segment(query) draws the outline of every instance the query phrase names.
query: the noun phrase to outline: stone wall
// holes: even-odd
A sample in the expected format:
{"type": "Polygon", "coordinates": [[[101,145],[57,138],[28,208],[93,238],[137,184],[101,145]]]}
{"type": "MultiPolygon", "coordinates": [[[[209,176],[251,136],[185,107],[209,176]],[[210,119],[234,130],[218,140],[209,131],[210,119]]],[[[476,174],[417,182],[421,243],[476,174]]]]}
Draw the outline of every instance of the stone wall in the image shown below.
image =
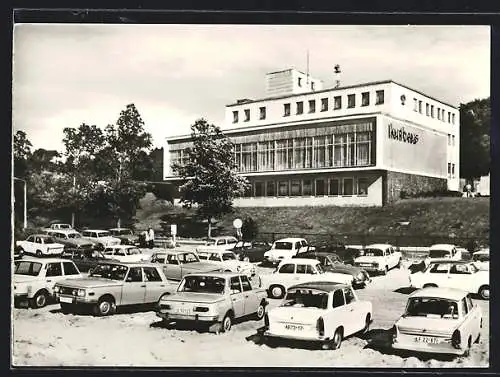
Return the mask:
{"type": "Polygon", "coordinates": [[[393,202],[399,200],[401,197],[401,192],[403,191],[410,195],[422,192],[436,191],[440,190],[445,191],[447,190],[447,180],[444,178],[439,178],[417,175],[395,172],[391,171],[387,171],[385,180],[384,181],[384,204],[393,202]]]}

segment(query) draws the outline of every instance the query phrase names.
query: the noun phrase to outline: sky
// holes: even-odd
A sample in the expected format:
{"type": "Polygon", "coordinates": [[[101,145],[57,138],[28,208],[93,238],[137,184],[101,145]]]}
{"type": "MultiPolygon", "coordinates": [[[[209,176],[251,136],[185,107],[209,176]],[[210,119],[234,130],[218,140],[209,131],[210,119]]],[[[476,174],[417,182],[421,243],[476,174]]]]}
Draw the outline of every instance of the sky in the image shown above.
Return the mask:
{"type": "Polygon", "coordinates": [[[342,86],[389,79],[399,82],[456,106],[478,98],[490,96],[490,26],[437,26],[231,25],[199,25],[17,24],[14,28],[13,59],[13,131],[25,131],[34,148],[63,150],[63,129],[84,123],[101,127],[115,123],[127,104],[134,103],[145,122],[145,130],[152,134],[154,147],[163,147],[165,137],[189,134],[191,124],[202,117],[224,129],[224,106],[242,98],[265,98],[265,73],[294,67],[306,72],[308,50],[310,76],[323,80],[324,88],[334,87],[333,66],[339,64],[342,71],[340,78],[342,86]]]}

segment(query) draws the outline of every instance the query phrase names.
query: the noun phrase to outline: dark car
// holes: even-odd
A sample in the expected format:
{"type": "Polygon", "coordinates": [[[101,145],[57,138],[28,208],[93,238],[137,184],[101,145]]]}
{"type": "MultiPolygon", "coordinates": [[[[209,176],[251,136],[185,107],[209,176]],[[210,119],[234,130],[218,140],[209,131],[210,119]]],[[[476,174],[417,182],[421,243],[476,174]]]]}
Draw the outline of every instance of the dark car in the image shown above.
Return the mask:
{"type": "Polygon", "coordinates": [[[270,243],[263,241],[239,241],[231,250],[237,255],[240,260],[248,262],[260,262],[264,260],[264,253],[270,249],[272,245],[270,243]]]}
{"type": "Polygon", "coordinates": [[[108,230],[111,234],[111,235],[121,240],[121,244],[128,245],[133,245],[138,246],[139,244],[139,235],[135,234],[134,234],[133,230],[132,230],[128,228],[113,228],[108,230]]]}
{"type": "Polygon", "coordinates": [[[305,252],[299,254],[298,257],[302,255],[313,251],[334,254],[340,258],[340,261],[347,265],[354,265],[354,261],[360,254],[360,249],[346,247],[343,243],[339,242],[331,242],[329,243],[323,243],[315,245],[309,246],[305,252]]]}
{"type": "Polygon", "coordinates": [[[360,288],[366,286],[371,280],[368,272],[361,268],[344,264],[340,256],[332,252],[315,251],[312,251],[301,253],[292,258],[300,258],[315,259],[320,261],[323,268],[326,271],[337,273],[348,274],[353,275],[353,288],[360,288]]]}
{"type": "Polygon", "coordinates": [[[66,259],[70,259],[77,265],[78,269],[82,272],[87,272],[102,262],[108,262],[113,260],[105,258],[103,254],[99,251],[95,250],[82,250],[68,249],[63,252],[62,257],[66,259]]]}
{"type": "Polygon", "coordinates": [[[15,246],[14,249],[14,260],[18,260],[23,258],[24,252],[23,248],[20,246],[15,246]]]}

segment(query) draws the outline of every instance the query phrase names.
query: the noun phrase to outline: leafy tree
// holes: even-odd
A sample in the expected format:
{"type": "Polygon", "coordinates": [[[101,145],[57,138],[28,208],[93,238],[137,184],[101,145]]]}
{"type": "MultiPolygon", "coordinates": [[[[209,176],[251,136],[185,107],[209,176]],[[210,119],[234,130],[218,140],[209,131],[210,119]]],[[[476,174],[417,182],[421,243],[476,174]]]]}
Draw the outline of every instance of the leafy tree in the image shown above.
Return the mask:
{"type": "Polygon", "coordinates": [[[162,181],[163,179],[163,155],[164,151],[163,148],[156,148],[151,151],[150,155],[149,155],[151,160],[152,166],[150,177],[150,180],[157,182],[162,181]]]}
{"type": "Polygon", "coordinates": [[[490,136],[491,114],[491,107],[490,98],[484,99],[477,99],[460,106],[460,170],[461,176],[471,181],[475,178],[488,174],[490,170],[490,136]]]}
{"type": "Polygon", "coordinates": [[[59,166],[57,161],[54,160],[62,156],[60,154],[57,150],[48,150],[41,148],[34,151],[30,157],[29,162],[31,172],[37,172],[48,171],[55,172],[59,170],[59,166]]]}
{"type": "Polygon", "coordinates": [[[19,178],[25,178],[28,170],[28,161],[31,156],[31,151],[32,145],[30,141],[29,141],[25,132],[20,130],[15,133],[13,143],[14,165],[14,175],[19,178]]]}
{"type": "Polygon", "coordinates": [[[241,230],[242,236],[243,241],[249,241],[253,240],[257,237],[258,233],[258,226],[254,219],[250,217],[246,217],[243,221],[241,230]]]}
{"type": "Polygon", "coordinates": [[[233,153],[233,144],[222,132],[219,127],[209,124],[203,119],[199,119],[191,127],[191,138],[193,146],[187,149],[188,159],[187,163],[183,165],[176,163],[172,166],[173,171],[182,178],[180,189],[181,203],[188,208],[197,203],[197,214],[208,220],[208,236],[211,237],[212,224],[215,217],[232,211],[232,202],[235,197],[242,194],[249,184],[246,178],[237,174],[233,153]]]}

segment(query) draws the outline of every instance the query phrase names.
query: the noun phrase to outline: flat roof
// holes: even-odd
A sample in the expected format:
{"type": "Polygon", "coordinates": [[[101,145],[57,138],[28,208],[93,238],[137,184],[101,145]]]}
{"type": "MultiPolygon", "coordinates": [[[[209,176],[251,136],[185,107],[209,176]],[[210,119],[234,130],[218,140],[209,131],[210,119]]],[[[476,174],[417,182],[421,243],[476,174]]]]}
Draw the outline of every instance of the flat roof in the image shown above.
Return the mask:
{"type": "Polygon", "coordinates": [[[457,301],[460,300],[468,294],[466,291],[450,288],[428,287],[430,288],[425,288],[418,290],[410,295],[409,298],[420,297],[433,297],[438,298],[449,299],[457,301]]]}
{"type": "Polygon", "coordinates": [[[318,282],[308,282],[295,285],[289,287],[288,290],[293,289],[302,289],[300,288],[309,289],[314,289],[326,292],[330,292],[338,288],[343,288],[348,286],[346,284],[329,282],[325,281],[320,281],[318,282]]]}

